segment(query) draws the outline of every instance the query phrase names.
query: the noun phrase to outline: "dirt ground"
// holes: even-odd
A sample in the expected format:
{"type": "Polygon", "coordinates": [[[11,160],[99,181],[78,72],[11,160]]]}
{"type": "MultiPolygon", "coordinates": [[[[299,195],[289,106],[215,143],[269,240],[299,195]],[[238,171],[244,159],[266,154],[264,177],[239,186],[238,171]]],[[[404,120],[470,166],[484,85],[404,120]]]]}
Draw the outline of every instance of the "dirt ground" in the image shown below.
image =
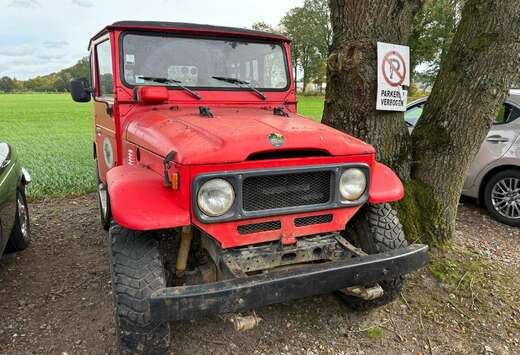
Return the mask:
{"type": "MultiPolygon", "coordinates": [[[[460,208],[457,237],[450,246],[432,251],[430,267],[412,275],[400,298],[388,306],[368,312],[357,313],[350,310],[332,294],[264,308],[255,311],[263,320],[257,328],[243,333],[235,332],[227,315],[203,321],[176,323],[173,328],[172,354],[371,354],[375,353],[396,354],[466,354],[519,354],[520,347],[520,230],[494,222],[480,207],[464,202],[460,208]]],[[[4,255],[0,261],[0,354],[115,354],[115,334],[112,316],[110,277],[105,248],[105,232],[99,227],[95,197],[90,195],[71,199],[54,199],[32,205],[33,245],[23,253],[4,255]]]]}

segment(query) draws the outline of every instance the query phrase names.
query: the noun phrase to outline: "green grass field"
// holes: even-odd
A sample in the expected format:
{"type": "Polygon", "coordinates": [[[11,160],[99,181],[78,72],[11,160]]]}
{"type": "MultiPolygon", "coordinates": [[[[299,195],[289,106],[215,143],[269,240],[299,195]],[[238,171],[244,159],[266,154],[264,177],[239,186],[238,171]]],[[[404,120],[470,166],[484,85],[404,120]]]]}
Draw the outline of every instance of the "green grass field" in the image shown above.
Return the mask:
{"type": "MultiPolygon", "coordinates": [[[[0,95],[0,140],[8,142],[17,150],[23,163],[29,170],[33,178],[33,183],[28,190],[30,199],[39,199],[56,196],[76,195],[95,191],[94,166],[92,155],[92,104],[78,104],[73,102],[68,94],[16,94],[14,95],[0,95]]],[[[300,113],[319,121],[322,115],[324,105],[323,97],[299,97],[298,109],[300,113]]]]}
{"type": "Polygon", "coordinates": [[[18,151],[21,160],[30,172],[33,178],[33,182],[28,191],[30,199],[40,199],[46,197],[80,194],[95,190],[95,181],[93,172],[92,145],[92,104],[74,104],[69,95],[57,94],[21,94],[17,95],[0,95],[0,140],[8,142],[18,151]]]}
{"type": "Polygon", "coordinates": [[[321,121],[323,111],[324,107],[324,101],[323,97],[319,96],[302,96],[298,98],[298,112],[303,115],[312,118],[317,121],[321,121]]]}

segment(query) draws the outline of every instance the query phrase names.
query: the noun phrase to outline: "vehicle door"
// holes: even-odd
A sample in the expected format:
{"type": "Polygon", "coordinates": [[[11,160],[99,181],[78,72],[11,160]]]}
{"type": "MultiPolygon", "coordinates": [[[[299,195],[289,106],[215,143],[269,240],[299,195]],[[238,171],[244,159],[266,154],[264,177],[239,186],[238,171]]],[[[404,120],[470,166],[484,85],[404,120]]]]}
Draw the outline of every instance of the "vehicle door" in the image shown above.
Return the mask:
{"type": "Polygon", "coordinates": [[[2,254],[10,234],[12,228],[14,224],[16,209],[16,189],[17,187],[15,162],[11,158],[10,149],[9,145],[0,142],[0,255],[2,254]]]}
{"type": "Polygon", "coordinates": [[[114,96],[114,82],[113,67],[112,48],[109,37],[94,45],[93,52],[94,59],[93,74],[93,79],[95,84],[94,97],[95,131],[95,146],[96,156],[100,180],[105,182],[106,172],[116,164],[117,150],[116,152],[115,125],[113,114],[114,96]]]}
{"type": "Polygon", "coordinates": [[[510,148],[520,134],[519,130],[515,126],[515,122],[520,116],[520,108],[506,101],[501,107],[494,123],[486,138],[481,146],[479,151],[473,161],[468,172],[464,186],[464,190],[471,188],[475,183],[478,176],[487,166],[503,156],[510,148]]]}

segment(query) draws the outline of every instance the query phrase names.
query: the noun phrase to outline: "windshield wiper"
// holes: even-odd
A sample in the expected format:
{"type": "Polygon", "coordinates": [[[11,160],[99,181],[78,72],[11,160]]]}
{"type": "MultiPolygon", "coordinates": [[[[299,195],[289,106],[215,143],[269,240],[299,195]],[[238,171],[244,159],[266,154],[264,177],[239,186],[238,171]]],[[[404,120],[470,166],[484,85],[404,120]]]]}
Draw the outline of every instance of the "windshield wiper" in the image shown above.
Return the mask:
{"type": "Polygon", "coordinates": [[[239,85],[239,86],[243,85],[248,88],[254,92],[260,97],[263,99],[261,100],[267,100],[267,97],[261,92],[254,87],[248,82],[244,81],[234,78],[222,77],[216,76],[212,76],[212,78],[221,81],[227,82],[233,84],[239,85]]]}
{"type": "Polygon", "coordinates": [[[158,77],[138,76],[141,79],[146,81],[150,81],[163,84],[174,84],[174,86],[178,87],[184,90],[190,94],[198,100],[201,100],[202,98],[200,95],[181,84],[181,81],[176,80],[174,79],[162,78],[158,77]]]}

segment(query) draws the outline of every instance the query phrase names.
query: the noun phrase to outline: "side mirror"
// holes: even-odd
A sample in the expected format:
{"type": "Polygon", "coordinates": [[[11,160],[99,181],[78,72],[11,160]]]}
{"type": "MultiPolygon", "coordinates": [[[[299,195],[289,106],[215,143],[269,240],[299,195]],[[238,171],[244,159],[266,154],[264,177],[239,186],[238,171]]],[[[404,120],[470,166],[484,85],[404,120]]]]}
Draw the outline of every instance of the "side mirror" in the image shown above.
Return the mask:
{"type": "Polygon", "coordinates": [[[70,92],[73,100],[77,102],[88,102],[91,100],[91,96],[92,90],[87,79],[83,78],[75,78],[70,81],[70,92]]]}

